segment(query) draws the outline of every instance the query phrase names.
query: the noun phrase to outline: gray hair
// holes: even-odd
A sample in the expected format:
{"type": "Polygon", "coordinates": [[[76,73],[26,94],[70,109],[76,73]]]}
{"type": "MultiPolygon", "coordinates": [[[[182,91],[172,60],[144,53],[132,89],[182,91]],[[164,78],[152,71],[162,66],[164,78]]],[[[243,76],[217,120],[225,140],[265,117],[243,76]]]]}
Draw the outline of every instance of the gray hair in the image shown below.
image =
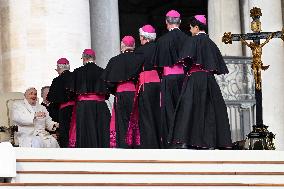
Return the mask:
{"type": "Polygon", "coordinates": [[[181,23],[181,19],[178,17],[166,17],[166,19],[167,23],[172,24],[180,24],[181,23]]]}
{"type": "Polygon", "coordinates": [[[44,90],[48,88],[49,90],[50,86],[45,86],[41,88],[41,97],[43,97],[43,94],[44,90]]]}
{"type": "Polygon", "coordinates": [[[95,60],[97,58],[93,55],[91,55],[83,54],[82,57],[83,58],[95,60]]]}
{"type": "Polygon", "coordinates": [[[63,70],[70,70],[70,65],[68,64],[57,64],[57,68],[63,70]]]}
{"type": "Polygon", "coordinates": [[[144,32],[142,28],[140,28],[139,31],[139,35],[143,37],[145,39],[151,41],[155,41],[156,37],[156,33],[152,33],[144,32]]]}
{"type": "Polygon", "coordinates": [[[134,50],[135,48],[135,42],[133,46],[129,46],[125,45],[122,41],[121,43],[121,51],[124,52],[126,50],[134,50]]]}
{"type": "Polygon", "coordinates": [[[155,38],[145,37],[147,36],[139,35],[145,40],[151,41],[149,42],[155,41],[155,38]]]}

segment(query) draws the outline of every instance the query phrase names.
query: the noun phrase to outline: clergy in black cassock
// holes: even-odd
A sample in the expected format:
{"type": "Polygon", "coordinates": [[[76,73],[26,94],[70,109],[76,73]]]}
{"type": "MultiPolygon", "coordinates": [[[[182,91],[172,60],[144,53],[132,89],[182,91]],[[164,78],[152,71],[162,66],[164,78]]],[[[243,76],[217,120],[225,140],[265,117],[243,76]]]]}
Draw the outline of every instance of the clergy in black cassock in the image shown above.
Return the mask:
{"type": "MultiPolygon", "coordinates": [[[[59,122],[58,119],[59,109],[58,104],[54,103],[53,104],[51,103],[47,100],[47,96],[49,92],[50,86],[45,86],[41,88],[41,96],[43,100],[41,104],[42,105],[45,107],[46,107],[47,111],[48,111],[49,115],[52,119],[53,120],[58,120],[56,121],[57,123],[59,122]],[[56,105],[56,106],[53,105],[57,104],[56,105]]],[[[45,130],[51,134],[56,134],[58,139],[59,139],[59,131],[57,127],[56,131],[50,131],[47,129],[45,130]]]]}
{"type": "Polygon", "coordinates": [[[162,138],[165,149],[167,146],[167,140],[169,129],[173,124],[174,113],[179,96],[181,90],[184,77],[184,72],[182,64],[177,64],[180,53],[187,35],[180,30],[179,27],[181,21],[179,12],[172,10],[167,13],[166,18],[167,29],[170,31],[157,40],[156,50],[153,59],[153,61],[157,67],[163,68],[163,75],[161,85],[161,126],[163,130],[162,138]]]}
{"type": "Polygon", "coordinates": [[[174,125],[170,133],[170,140],[174,147],[179,148],[186,148],[209,149],[214,148],[225,149],[231,147],[231,137],[230,128],[226,106],[219,87],[215,79],[214,74],[227,74],[228,70],[221,54],[217,46],[208,36],[205,32],[206,23],[206,19],[204,15],[197,15],[191,19],[190,26],[193,37],[189,37],[186,41],[181,56],[181,61],[183,61],[189,66],[189,70],[185,79],[180,98],[176,109],[174,125]]]}
{"type": "Polygon", "coordinates": [[[110,113],[105,100],[107,100],[109,96],[106,87],[104,83],[100,78],[103,72],[103,68],[99,67],[95,62],[95,52],[91,49],[85,49],[82,55],[83,63],[84,65],[78,68],[73,71],[73,89],[77,95],[75,113],[72,118],[75,121],[71,124],[69,144],[70,147],[87,148],[105,148],[109,147],[109,129],[110,113]]]}
{"type": "Polygon", "coordinates": [[[56,71],[58,72],[59,76],[53,79],[52,83],[50,87],[49,92],[47,96],[47,100],[51,103],[49,106],[54,107],[58,106],[59,108],[58,114],[59,128],[59,144],[61,148],[65,148],[68,147],[69,137],[69,131],[72,112],[72,111],[74,104],[74,96],[73,96],[71,91],[69,90],[67,86],[71,79],[71,72],[69,71],[70,67],[69,62],[66,58],[60,58],[57,62],[57,67],[56,71]]]}
{"type": "Polygon", "coordinates": [[[155,43],[154,41],[156,37],[155,29],[150,25],[146,25],[139,29],[140,41],[142,46],[141,46],[134,51],[138,56],[142,55],[143,61],[143,67],[141,71],[138,76],[137,96],[135,97],[134,106],[132,111],[131,120],[129,127],[134,127],[136,123],[139,127],[140,133],[140,145],[136,144],[133,144],[133,139],[131,143],[131,138],[129,138],[128,143],[139,148],[146,148],[151,149],[162,148],[161,139],[162,133],[160,121],[160,110],[160,91],[161,87],[159,74],[156,66],[155,68],[152,61],[152,57],[155,50],[155,43]]]}
{"type": "Polygon", "coordinates": [[[58,105],[54,106],[47,100],[47,96],[49,92],[50,86],[45,86],[41,88],[41,96],[43,99],[42,103],[40,104],[44,106],[45,106],[48,112],[49,112],[49,116],[56,122],[60,122],[58,120],[58,113],[59,109],[58,105]]]}
{"type": "Polygon", "coordinates": [[[131,36],[125,36],[121,42],[121,51],[122,53],[110,59],[106,68],[102,76],[102,78],[107,84],[110,91],[115,97],[110,125],[111,139],[110,143],[111,147],[122,148],[128,148],[128,145],[126,143],[126,134],[128,127],[130,116],[132,109],[135,92],[136,90],[134,81],[142,66],[142,60],[137,58],[134,52],[135,44],[135,39],[131,36]]]}

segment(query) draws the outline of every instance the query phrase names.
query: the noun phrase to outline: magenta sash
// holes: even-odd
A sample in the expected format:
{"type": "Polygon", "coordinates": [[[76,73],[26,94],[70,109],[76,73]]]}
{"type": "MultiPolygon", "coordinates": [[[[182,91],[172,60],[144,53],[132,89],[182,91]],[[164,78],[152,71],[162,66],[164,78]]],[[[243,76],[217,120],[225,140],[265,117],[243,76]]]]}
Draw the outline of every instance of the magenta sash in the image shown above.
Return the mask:
{"type": "MultiPolygon", "coordinates": [[[[184,74],[184,70],[182,64],[178,63],[172,66],[167,66],[163,67],[163,76],[171,75],[184,74]]],[[[161,92],[160,95],[160,107],[162,107],[162,102],[163,104],[162,99],[163,101],[162,97],[161,92]]]]}
{"type": "Polygon", "coordinates": [[[123,92],[130,91],[134,91],[136,90],[135,87],[134,83],[131,81],[127,81],[125,82],[119,83],[117,86],[116,92],[123,92]]]}
{"type": "Polygon", "coordinates": [[[150,71],[144,71],[139,74],[139,85],[142,85],[146,83],[156,82],[160,82],[160,79],[157,71],[156,70],[152,70],[150,71]]]}
{"type": "Polygon", "coordinates": [[[93,93],[94,94],[90,93],[88,94],[82,94],[78,96],[77,100],[80,101],[105,101],[105,95],[100,95],[93,93]]]}
{"type": "Polygon", "coordinates": [[[189,77],[192,73],[199,72],[205,72],[209,73],[210,71],[203,69],[203,65],[199,64],[193,64],[191,68],[188,72],[187,74],[189,77]]]}
{"type": "MultiPolygon", "coordinates": [[[[76,106],[73,107],[73,108],[71,120],[70,124],[69,137],[69,146],[70,148],[74,148],[76,145],[76,106]]],[[[105,101],[105,95],[99,95],[94,93],[91,93],[87,94],[81,94],[77,97],[77,101],[105,101]]]]}
{"type": "Polygon", "coordinates": [[[62,103],[60,104],[59,109],[62,109],[68,106],[74,106],[75,105],[75,101],[67,101],[69,102],[62,103]]]}
{"type": "Polygon", "coordinates": [[[168,67],[170,66],[163,67],[163,74],[164,76],[171,75],[180,74],[184,74],[184,70],[182,65],[180,64],[175,64],[174,66],[168,67]]]}
{"type": "MultiPolygon", "coordinates": [[[[115,96],[115,102],[112,108],[112,114],[110,124],[110,146],[111,148],[115,148],[117,146],[116,141],[116,127],[115,129],[116,124],[115,122],[116,118],[115,111],[115,107],[114,107],[117,102],[117,98],[115,96]]],[[[134,83],[131,81],[127,81],[125,82],[119,83],[117,86],[116,92],[118,93],[123,92],[136,91],[134,83]]]]}

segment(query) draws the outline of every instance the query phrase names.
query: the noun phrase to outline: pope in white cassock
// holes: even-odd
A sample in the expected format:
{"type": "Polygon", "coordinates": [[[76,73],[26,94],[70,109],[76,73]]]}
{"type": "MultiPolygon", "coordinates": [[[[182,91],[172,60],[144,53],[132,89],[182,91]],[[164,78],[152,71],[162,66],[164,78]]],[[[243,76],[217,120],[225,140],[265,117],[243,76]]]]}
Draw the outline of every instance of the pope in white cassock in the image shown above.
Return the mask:
{"type": "Polygon", "coordinates": [[[47,110],[44,106],[40,105],[37,101],[37,90],[34,88],[28,88],[25,93],[25,99],[14,102],[11,111],[11,118],[14,124],[18,125],[18,131],[15,135],[19,142],[19,147],[27,147],[50,148],[58,148],[59,145],[56,139],[45,130],[46,129],[52,131],[54,131],[59,125],[51,119],[47,110]]]}

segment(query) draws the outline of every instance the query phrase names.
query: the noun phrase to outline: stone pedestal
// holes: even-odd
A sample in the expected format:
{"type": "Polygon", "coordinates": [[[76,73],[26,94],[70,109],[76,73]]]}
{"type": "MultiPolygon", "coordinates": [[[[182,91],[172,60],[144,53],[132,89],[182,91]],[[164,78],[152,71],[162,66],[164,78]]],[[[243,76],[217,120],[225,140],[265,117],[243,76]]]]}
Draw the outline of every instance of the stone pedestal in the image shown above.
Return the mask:
{"type": "Polygon", "coordinates": [[[8,142],[1,142],[0,145],[1,156],[0,157],[0,168],[1,166],[0,173],[0,182],[4,182],[8,178],[16,177],[16,159],[15,148],[8,142]]]}

